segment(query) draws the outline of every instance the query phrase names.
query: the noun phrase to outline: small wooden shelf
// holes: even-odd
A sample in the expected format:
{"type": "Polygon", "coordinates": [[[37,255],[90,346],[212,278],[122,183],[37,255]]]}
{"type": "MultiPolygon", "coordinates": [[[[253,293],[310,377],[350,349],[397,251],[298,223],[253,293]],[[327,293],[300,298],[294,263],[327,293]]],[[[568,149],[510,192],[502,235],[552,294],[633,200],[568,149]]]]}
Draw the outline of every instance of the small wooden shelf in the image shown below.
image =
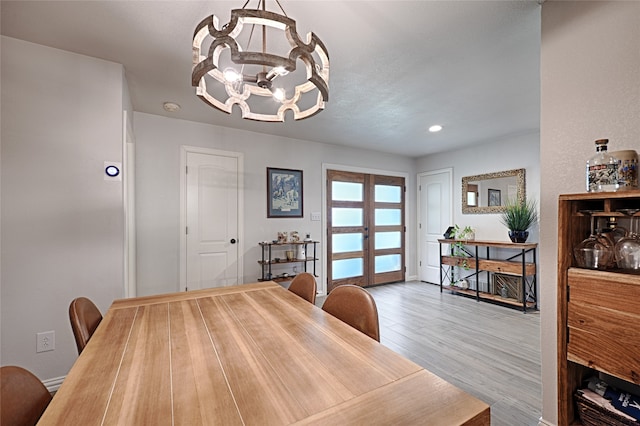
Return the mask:
{"type": "MultiPolygon", "coordinates": [[[[271,279],[258,279],[259,282],[271,281],[278,282],[285,282],[293,280],[293,277],[294,279],[296,275],[289,275],[285,277],[281,276],[272,277],[271,279]]],[[[319,276],[315,275],[313,275],[317,278],[319,276]]]]}
{"type": "MultiPolygon", "coordinates": [[[[482,259],[478,259],[478,269],[484,271],[521,276],[523,266],[522,262],[516,261],[482,259]]],[[[442,256],[442,264],[450,266],[464,267],[465,260],[467,269],[476,269],[476,259],[472,257],[442,256]]],[[[536,274],[536,264],[531,262],[525,262],[525,273],[527,276],[536,274]]]]}
{"type": "Polygon", "coordinates": [[[311,241],[305,241],[289,242],[285,243],[269,242],[260,242],[259,245],[262,246],[275,246],[273,247],[280,246],[287,246],[304,245],[308,244],[317,243],[317,241],[313,241],[309,240],[311,241]]]}
{"type": "Polygon", "coordinates": [[[316,261],[319,259],[312,257],[307,257],[304,259],[296,259],[288,260],[284,259],[284,260],[280,259],[279,261],[274,260],[268,261],[258,260],[257,262],[262,265],[272,264],[273,265],[281,264],[294,263],[299,263],[312,261],[316,261]]]}
{"type": "MultiPolygon", "coordinates": [[[[480,291],[479,296],[480,300],[506,305],[516,308],[521,308],[523,303],[516,299],[510,298],[505,298],[499,295],[489,293],[480,291]]],[[[459,294],[474,298],[476,298],[477,294],[475,289],[463,289],[459,287],[453,286],[443,286],[443,290],[448,290],[459,294]]],[[[528,308],[530,309],[534,307],[535,303],[533,302],[526,302],[528,308]]]]}

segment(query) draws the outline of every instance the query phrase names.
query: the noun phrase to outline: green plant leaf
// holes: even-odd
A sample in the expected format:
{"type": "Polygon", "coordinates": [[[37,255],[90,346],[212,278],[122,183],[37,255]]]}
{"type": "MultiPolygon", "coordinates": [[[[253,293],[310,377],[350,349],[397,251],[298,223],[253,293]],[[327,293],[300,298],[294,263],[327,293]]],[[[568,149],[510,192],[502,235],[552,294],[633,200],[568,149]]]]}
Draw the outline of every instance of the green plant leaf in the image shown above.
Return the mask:
{"type": "Polygon", "coordinates": [[[537,205],[535,200],[528,199],[521,203],[514,201],[510,201],[506,203],[505,210],[500,218],[501,222],[511,231],[526,231],[538,220],[537,209],[537,205]]]}

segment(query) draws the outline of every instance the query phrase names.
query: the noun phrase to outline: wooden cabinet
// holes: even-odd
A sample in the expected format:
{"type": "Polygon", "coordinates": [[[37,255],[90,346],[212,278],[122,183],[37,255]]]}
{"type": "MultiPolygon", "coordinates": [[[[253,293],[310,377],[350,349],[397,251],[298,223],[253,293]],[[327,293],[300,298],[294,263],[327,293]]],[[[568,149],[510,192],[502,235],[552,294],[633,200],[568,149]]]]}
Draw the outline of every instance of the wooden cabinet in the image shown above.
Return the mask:
{"type": "Polygon", "coordinates": [[[537,275],[536,254],[537,243],[515,243],[498,241],[470,240],[440,239],[440,284],[441,290],[446,289],[462,294],[474,296],[477,300],[489,301],[510,306],[521,307],[525,313],[527,309],[537,309],[536,279],[537,275]],[[518,278],[519,297],[504,297],[492,291],[482,291],[477,283],[474,289],[466,289],[451,285],[456,282],[453,267],[460,267],[465,278],[475,278],[479,284],[480,273],[486,272],[488,288],[492,277],[507,276],[518,278]],[[468,256],[456,255],[452,248],[455,243],[463,243],[468,256]],[[491,249],[498,249],[508,254],[502,258],[491,257],[491,249]],[[447,253],[443,255],[443,244],[451,247],[447,253]],[[530,252],[530,260],[526,258],[530,252]],[[479,253],[482,247],[483,253],[479,253]]]}
{"type": "Polygon", "coordinates": [[[558,248],[558,425],[580,424],[573,397],[576,390],[582,387],[582,381],[597,372],[605,373],[636,385],[640,385],[640,288],[640,271],[630,271],[613,268],[604,271],[578,268],[573,257],[573,248],[590,235],[592,215],[596,228],[601,228],[608,219],[615,217],[618,224],[628,229],[632,215],[640,216],[631,209],[640,209],[640,190],[622,192],[561,195],[559,199],[558,248]]]}
{"type": "Polygon", "coordinates": [[[303,241],[292,243],[259,243],[262,253],[261,258],[258,262],[261,266],[261,276],[257,281],[271,281],[282,282],[292,280],[298,272],[310,272],[317,278],[316,270],[317,254],[316,252],[318,241],[303,241]],[[292,259],[287,259],[286,252],[289,251],[293,252],[292,259]],[[299,257],[300,249],[304,249],[304,257],[299,257]]]}

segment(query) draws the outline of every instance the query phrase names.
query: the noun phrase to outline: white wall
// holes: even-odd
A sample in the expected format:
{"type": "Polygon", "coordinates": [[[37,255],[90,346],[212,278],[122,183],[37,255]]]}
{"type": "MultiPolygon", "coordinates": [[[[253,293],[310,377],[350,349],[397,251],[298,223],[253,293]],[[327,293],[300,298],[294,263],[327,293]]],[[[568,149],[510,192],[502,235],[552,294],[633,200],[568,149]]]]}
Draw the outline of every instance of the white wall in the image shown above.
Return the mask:
{"type": "Polygon", "coordinates": [[[114,298],[122,297],[123,273],[123,211],[121,182],[104,182],[103,161],[122,161],[123,73],[121,65],[2,36],[1,103],[2,261],[1,318],[2,327],[1,364],[17,364],[29,369],[43,380],[64,376],[78,356],[68,317],[69,302],[74,298],[83,295],[91,298],[104,313],[114,298]],[[51,330],[56,332],[55,350],[36,354],[36,333],[51,330]]]}
{"type": "MultiPolygon", "coordinates": [[[[536,131],[532,133],[515,137],[492,143],[472,146],[468,148],[431,155],[418,159],[416,167],[419,173],[431,171],[449,167],[453,167],[453,181],[454,223],[464,226],[472,226],[476,231],[476,239],[503,241],[509,241],[507,228],[499,222],[499,214],[462,214],[462,177],[521,168],[526,170],[526,196],[539,201],[540,196],[540,178],[539,135],[536,131]]],[[[530,230],[529,242],[538,242],[538,230],[537,226],[530,230]]]]}
{"type": "MultiPolygon", "coordinates": [[[[137,271],[138,295],[177,291],[179,280],[179,151],[181,144],[244,153],[245,184],[244,193],[244,282],[255,282],[261,273],[257,261],[260,257],[259,241],[275,239],[278,231],[298,230],[301,234],[311,232],[312,238],[322,241],[321,222],[310,220],[311,212],[322,212],[321,195],[324,182],[322,178],[322,164],[326,163],[403,173],[407,173],[407,276],[416,275],[415,250],[416,245],[415,226],[415,176],[414,161],[407,157],[291,139],[140,113],[135,113],[136,151],[137,271]],[[266,167],[303,169],[304,203],[304,219],[266,219],[266,167]]],[[[319,253],[323,252],[325,246],[319,246],[319,253]]],[[[324,282],[324,277],[320,277],[319,282],[324,282]]],[[[212,109],[212,114],[220,113],[212,109]]]]}
{"type": "Polygon", "coordinates": [[[556,298],[557,238],[557,200],[559,194],[585,192],[585,161],[595,153],[594,140],[601,138],[610,138],[610,150],[640,149],[640,2],[546,1],[542,10],[541,89],[541,235],[541,298],[545,308],[541,313],[542,380],[543,386],[543,420],[551,425],[557,422],[556,298]]]}

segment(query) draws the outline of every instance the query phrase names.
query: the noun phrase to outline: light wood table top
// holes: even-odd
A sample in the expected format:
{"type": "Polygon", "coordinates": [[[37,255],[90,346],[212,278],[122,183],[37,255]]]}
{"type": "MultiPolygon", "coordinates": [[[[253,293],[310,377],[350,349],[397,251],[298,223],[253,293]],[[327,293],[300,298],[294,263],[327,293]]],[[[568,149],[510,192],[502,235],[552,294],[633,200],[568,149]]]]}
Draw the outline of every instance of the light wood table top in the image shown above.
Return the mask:
{"type": "Polygon", "coordinates": [[[376,425],[424,424],[435,425],[490,425],[489,407],[485,404],[272,282],[120,300],[114,302],[42,417],[39,424],[92,425],[213,425],[357,424],[376,425]]]}

